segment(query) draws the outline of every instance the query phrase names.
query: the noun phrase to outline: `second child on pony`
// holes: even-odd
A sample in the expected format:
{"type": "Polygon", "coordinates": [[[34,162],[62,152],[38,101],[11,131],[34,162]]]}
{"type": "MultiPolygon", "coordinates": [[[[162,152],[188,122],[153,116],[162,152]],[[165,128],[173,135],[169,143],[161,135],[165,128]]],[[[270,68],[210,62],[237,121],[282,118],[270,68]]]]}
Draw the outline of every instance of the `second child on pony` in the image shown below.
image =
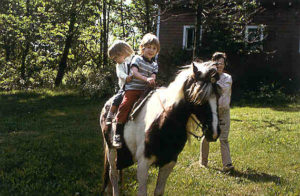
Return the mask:
{"type": "Polygon", "coordinates": [[[138,100],[148,86],[154,87],[156,83],[156,76],[158,72],[158,65],[155,61],[155,57],[158,53],[160,49],[160,44],[158,38],[154,35],[148,32],[142,39],[140,46],[140,55],[135,56],[132,61],[131,66],[131,72],[134,77],[131,82],[126,83],[125,88],[125,93],[123,99],[116,116],[117,127],[116,128],[116,133],[114,139],[114,143],[117,143],[116,148],[122,148],[124,126],[128,118],[130,112],[134,103],[138,100]]]}

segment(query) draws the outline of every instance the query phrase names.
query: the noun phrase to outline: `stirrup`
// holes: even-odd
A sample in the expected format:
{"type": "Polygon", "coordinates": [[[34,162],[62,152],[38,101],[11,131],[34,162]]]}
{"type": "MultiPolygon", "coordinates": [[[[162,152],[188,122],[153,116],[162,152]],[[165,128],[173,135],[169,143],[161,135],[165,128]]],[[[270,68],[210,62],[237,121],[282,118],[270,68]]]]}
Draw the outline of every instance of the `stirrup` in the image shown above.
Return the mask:
{"type": "Polygon", "coordinates": [[[122,148],[122,144],[121,137],[120,135],[114,135],[113,138],[112,146],[117,149],[118,149],[122,148]]]}

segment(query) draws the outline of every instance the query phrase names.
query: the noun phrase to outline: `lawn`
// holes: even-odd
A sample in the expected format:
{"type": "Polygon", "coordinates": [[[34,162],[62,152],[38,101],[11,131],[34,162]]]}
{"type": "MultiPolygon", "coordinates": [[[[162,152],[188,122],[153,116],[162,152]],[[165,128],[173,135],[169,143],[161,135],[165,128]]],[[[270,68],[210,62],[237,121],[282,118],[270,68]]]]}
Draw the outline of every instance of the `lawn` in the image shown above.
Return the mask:
{"type": "MultiPolygon", "coordinates": [[[[18,195],[22,196],[29,195],[99,195],[102,182],[101,176],[103,169],[103,150],[98,118],[103,100],[88,99],[73,91],[53,91],[41,90],[28,92],[20,91],[5,93],[0,93],[0,195],[6,196],[18,195]]],[[[232,126],[229,138],[233,162],[236,169],[233,173],[223,173],[222,171],[219,142],[212,143],[209,160],[209,168],[205,169],[199,167],[197,163],[199,156],[199,142],[193,138],[187,144],[180,156],[177,164],[167,183],[165,195],[296,195],[300,195],[300,104],[280,105],[282,106],[233,106],[231,113],[232,126]]],[[[136,165],[124,170],[124,195],[135,195],[137,187],[135,172],[136,165]]],[[[153,195],[154,188],[158,170],[152,166],[149,177],[149,195],[153,195]]]]}

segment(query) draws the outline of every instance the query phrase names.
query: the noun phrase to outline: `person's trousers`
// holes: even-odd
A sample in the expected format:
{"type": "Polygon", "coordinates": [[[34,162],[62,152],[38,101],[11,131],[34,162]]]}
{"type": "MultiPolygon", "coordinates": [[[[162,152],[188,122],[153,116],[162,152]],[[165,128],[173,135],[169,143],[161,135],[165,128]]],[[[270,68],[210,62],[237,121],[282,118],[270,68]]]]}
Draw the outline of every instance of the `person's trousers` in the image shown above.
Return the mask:
{"type": "MultiPolygon", "coordinates": [[[[219,138],[220,142],[221,151],[222,161],[223,167],[229,164],[232,164],[232,162],[230,154],[230,150],[229,145],[228,138],[230,127],[230,109],[224,109],[226,110],[219,109],[219,117],[221,133],[219,138]]],[[[209,149],[209,143],[204,137],[201,142],[200,150],[201,152],[201,158],[200,156],[201,164],[203,165],[207,165],[208,161],[209,149]]]]}
{"type": "Polygon", "coordinates": [[[139,98],[142,95],[143,91],[144,90],[126,90],[122,102],[119,107],[118,112],[116,116],[116,120],[118,124],[123,124],[127,121],[128,117],[129,114],[134,104],[139,98]]]}

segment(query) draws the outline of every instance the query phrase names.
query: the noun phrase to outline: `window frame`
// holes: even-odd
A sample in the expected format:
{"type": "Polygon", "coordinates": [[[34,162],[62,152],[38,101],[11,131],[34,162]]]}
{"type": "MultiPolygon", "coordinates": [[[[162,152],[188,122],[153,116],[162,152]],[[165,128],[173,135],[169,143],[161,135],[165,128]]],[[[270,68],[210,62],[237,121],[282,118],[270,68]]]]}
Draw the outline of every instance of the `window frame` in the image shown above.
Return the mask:
{"type": "Polygon", "coordinates": [[[245,31],[245,39],[248,43],[249,41],[249,29],[257,29],[255,30],[260,31],[260,35],[259,37],[260,39],[256,42],[260,42],[263,41],[264,35],[263,29],[265,28],[259,25],[247,25],[245,31]]]}
{"type": "MultiPolygon", "coordinates": [[[[193,43],[194,43],[195,37],[195,29],[196,29],[195,25],[184,25],[183,28],[183,37],[182,48],[186,50],[192,50],[193,48],[194,47],[188,48],[187,49],[187,44],[188,38],[187,40],[188,32],[187,34],[189,28],[190,29],[194,29],[193,39],[193,43]]],[[[202,43],[202,24],[200,27],[200,46],[202,43]]]]}
{"type": "Polygon", "coordinates": [[[255,44],[255,43],[258,45],[253,47],[260,48],[262,50],[263,50],[263,46],[262,42],[264,38],[264,27],[261,23],[260,25],[246,25],[245,32],[245,40],[246,44],[255,44]],[[255,30],[260,32],[258,32],[259,34],[259,40],[257,40],[253,41],[249,40],[249,29],[255,29],[255,30]]]}

